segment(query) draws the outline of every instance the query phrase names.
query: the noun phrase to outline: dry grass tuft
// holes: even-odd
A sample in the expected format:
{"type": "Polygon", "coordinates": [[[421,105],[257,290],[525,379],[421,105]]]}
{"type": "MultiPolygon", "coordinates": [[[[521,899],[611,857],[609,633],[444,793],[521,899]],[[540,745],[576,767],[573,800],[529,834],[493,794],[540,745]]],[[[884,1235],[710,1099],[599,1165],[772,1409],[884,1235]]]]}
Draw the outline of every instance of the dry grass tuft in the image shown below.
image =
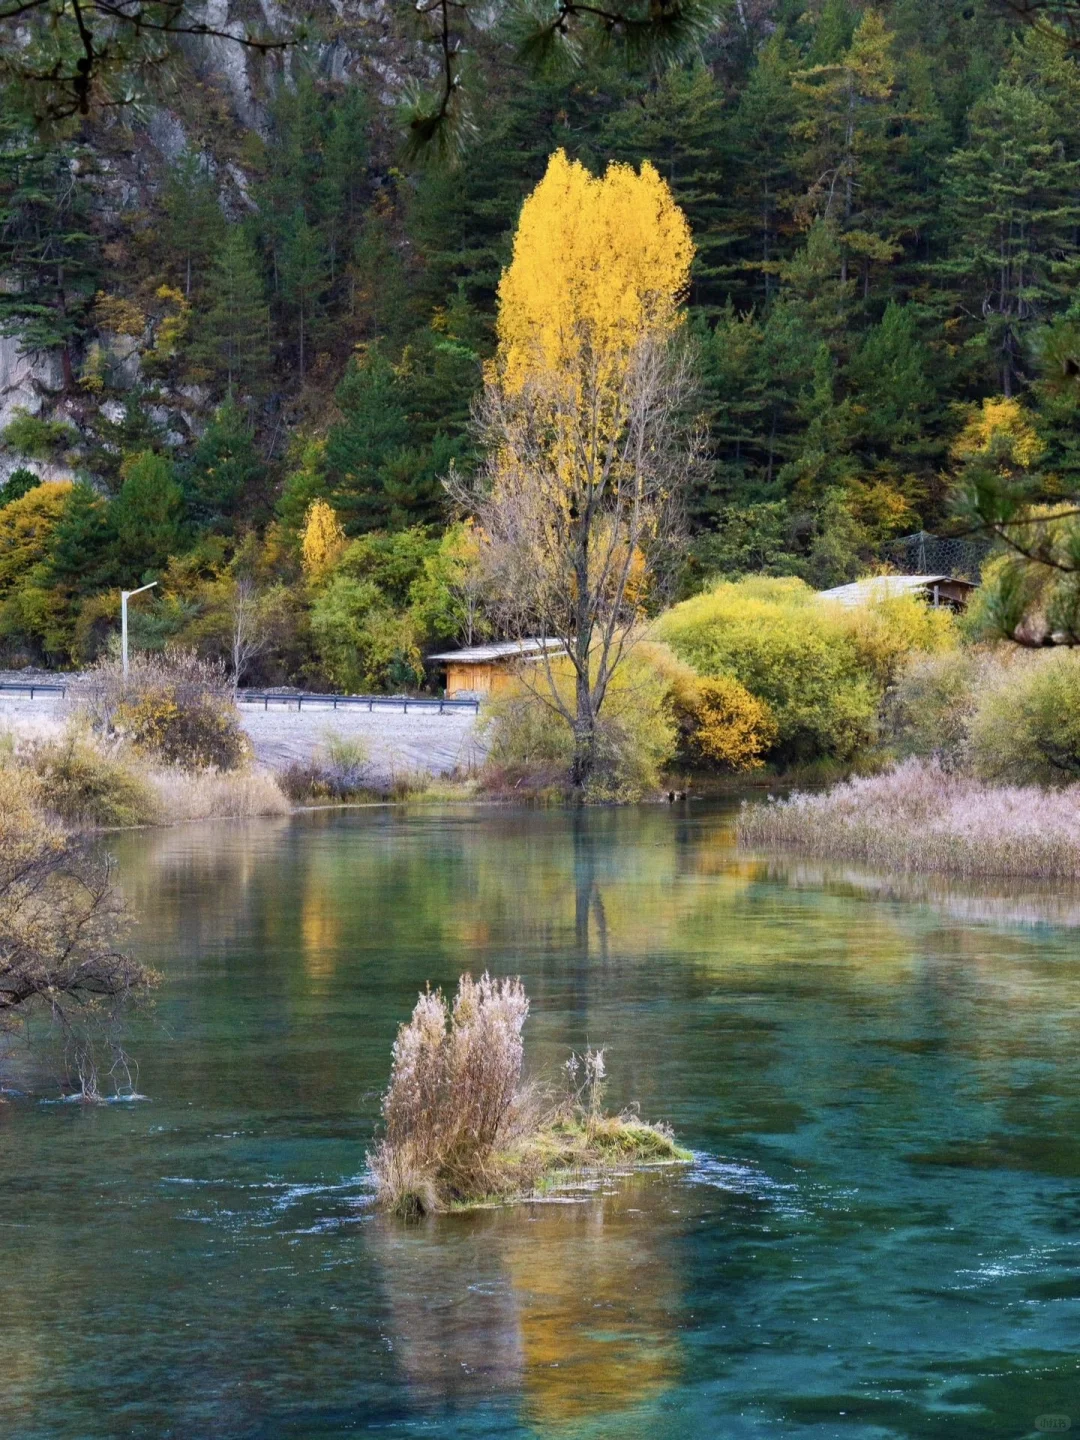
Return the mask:
{"type": "Polygon", "coordinates": [[[156,798],[160,811],[171,824],[215,818],[248,818],[285,815],[291,813],[291,806],[272,775],[260,769],[224,772],[211,770],[189,771],[176,766],[146,769],[146,779],[156,798]]]}
{"type": "Polygon", "coordinates": [[[872,867],[903,871],[932,871],[964,875],[1007,875],[1057,879],[1080,877],[1080,785],[1051,791],[1027,786],[993,786],[943,769],[938,763],[909,760],[886,774],[849,780],[824,794],[796,793],[783,802],[745,803],[738,820],[738,838],[742,845],[759,849],[778,848],[861,861],[872,867]]]}
{"type": "Polygon", "coordinates": [[[604,1116],[600,1109],[604,1071],[603,1051],[591,1051],[581,1060],[573,1056],[566,1070],[570,1084],[562,1101],[553,1106],[535,1086],[522,1085],[522,1031],[530,1006],[519,979],[493,980],[486,972],[478,982],[463,974],[451,1007],[439,991],[421,993],[410,1021],[401,1027],[394,1047],[390,1084],[383,1100],[385,1135],[368,1158],[384,1206],[407,1217],[524,1195],[563,1172],[688,1158],[666,1128],[646,1125],[634,1116],[604,1116]],[[580,1088],[573,1088],[581,1071],[585,1076],[580,1088]]]}

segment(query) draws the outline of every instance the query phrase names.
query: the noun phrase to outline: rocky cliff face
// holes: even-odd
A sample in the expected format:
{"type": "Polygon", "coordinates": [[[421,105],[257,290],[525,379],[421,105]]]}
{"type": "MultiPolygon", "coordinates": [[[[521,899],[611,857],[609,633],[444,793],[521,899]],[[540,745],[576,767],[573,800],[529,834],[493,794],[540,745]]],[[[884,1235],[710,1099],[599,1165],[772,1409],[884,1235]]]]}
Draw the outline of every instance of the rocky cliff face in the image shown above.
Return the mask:
{"type": "MultiPolygon", "coordinates": [[[[395,142],[393,111],[408,84],[429,71],[429,56],[400,23],[401,10],[385,0],[331,0],[330,6],[260,0],[261,20],[283,39],[308,22],[318,37],[302,47],[265,54],[224,38],[191,39],[152,104],[92,117],[79,141],[89,158],[81,163],[90,196],[90,215],[106,256],[130,247],[130,237],[154,230],[168,174],[191,157],[212,179],[224,217],[233,222],[258,212],[245,150],[249,138],[265,141],[269,132],[269,104],[279,88],[293,86],[300,65],[315,75],[317,84],[337,90],[360,86],[371,105],[375,163],[390,163],[395,142]]],[[[49,479],[74,476],[99,424],[120,424],[127,400],[136,395],[165,445],[180,450],[201,432],[219,396],[208,385],[175,385],[157,375],[148,386],[142,357],[155,343],[153,318],[142,335],[118,334],[90,326],[64,361],[59,351],[33,350],[17,333],[0,337],[0,485],[21,465],[49,479]],[[69,425],[79,438],[64,455],[46,459],[23,453],[2,439],[4,430],[20,413],[69,425]],[[69,381],[83,369],[90,349],[107,383],[95,390],[69,381]]],[[[250,10],[231,0],[206,0],[205,18],[216,30],[241,37],[250,10]]],[[[121,255],[113,288],[123,293],[125,274],[121,255]]],[[[288,405],[289,379],[284,376],[278,401],[288,405]]]]}

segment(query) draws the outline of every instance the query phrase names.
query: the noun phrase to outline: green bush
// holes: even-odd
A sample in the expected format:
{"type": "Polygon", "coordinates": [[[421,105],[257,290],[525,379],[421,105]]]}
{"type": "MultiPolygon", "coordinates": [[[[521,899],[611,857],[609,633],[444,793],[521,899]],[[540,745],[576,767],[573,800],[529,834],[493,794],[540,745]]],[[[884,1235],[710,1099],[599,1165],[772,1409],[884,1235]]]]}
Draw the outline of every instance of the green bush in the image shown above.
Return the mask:
{"type": "Polygon", "coordinates": [[[710,591],[679,604],[660,619],[656,634],[703,676],[732,676],[768,705],[777,725],[777,738],[769,757],[782,764],[800,763],[826,756],[847,760],[874,737],[880,687],[861,658],[848,622],[818,600],[814,592],[800,580],[755,578],[733,583],[721,582],[710,591]]]}
{"type": "Polygon", "coordinates": [[[311,610],[311,632],[322,668],[329,681],[344,691],[353,692],[412,689],[423,682],[423,667],[411,616],[392,610],[376,582],[342,573],[333,575],[315,597],[311,610]]]}
{"type": "Polygon", "coordinates": [[[39,460],[48,460],[78,441],[78,434],[70,424],[60,421],[47,421],[31,414],[23,409],[19,409],[4,430],[2,437],[4,444],[17,453],[39,460]]]}
{"type": "Polygon", "coordinates": [[[40,744],[30,754],[30,763],[38,782],[38,804],[65,822],[81,826],[119,827],[154,823],[161,818],[153,792],[146,780],[121,759],[104,752],[89,739],[73,732],[59,741],[40,744]]]}
{"type": "Polygon", "coordinates": [[[979,695],[971,725],[972,766],[981,779],[1010,783],[1058,784],[1080,780],[1080,657],[1068,649],[1021,657],[1001,669],[995,680],[984,688],[979,695]]]}
{"type": "Polygon", "coordinates": [[[900,755],[936,759],[949,771],[964,769],[970,759],[970,728],[976,705],[976,693],[988,664],[976,650],[961,650],[942,654],[914,656],[900,676],[889,699],[887,714],[888,737],[900,755]]]}

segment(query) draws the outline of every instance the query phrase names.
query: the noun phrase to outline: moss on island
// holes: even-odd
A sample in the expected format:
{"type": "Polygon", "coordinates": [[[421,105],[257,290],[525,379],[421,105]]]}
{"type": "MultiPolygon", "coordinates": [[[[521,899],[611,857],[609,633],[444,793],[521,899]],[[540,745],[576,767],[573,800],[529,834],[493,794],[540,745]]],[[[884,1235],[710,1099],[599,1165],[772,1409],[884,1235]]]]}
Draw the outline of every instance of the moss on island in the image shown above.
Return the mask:
{"type": "Polygon", "coordinates": [[[608,1115],[601,1108],[605,1069],[604,1050],[590,1050],[566,1062],[562,1094],[521,1080],[523,1052],[521,1033],[530,1006],[519,980],[492,980],[486,973],[478,983],[463,974],[451,1006],[438,990],[421,993],[410,1021],[401,1026],[394,1047],[390,1084],[383,1099],[384,1135],[368,1158],[383,1207],[405,1218],[529,1199],[575,1177],[690,1162],[691,1153],[678,1146],[670,1127],[644,1122],[634,1114],[608,1115]]]}

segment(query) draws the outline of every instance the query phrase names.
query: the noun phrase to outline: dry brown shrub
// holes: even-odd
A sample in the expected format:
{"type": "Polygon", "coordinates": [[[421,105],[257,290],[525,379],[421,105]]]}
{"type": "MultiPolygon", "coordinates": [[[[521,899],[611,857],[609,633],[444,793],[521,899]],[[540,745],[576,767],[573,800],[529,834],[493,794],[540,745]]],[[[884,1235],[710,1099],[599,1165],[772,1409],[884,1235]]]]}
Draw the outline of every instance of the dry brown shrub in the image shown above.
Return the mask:
{"type": "Polygon", "coordinates": [[[452,1007],[439,990],[421,993],[409,1022],[401,1026],[394,1047],[390,1083],[383,1102],[385,1136],[369,1159],[383,1199],[395,1210],[420,1213],[500,1188],[493,1157],[499,1148],[505,1149],[520,1131],[528,1098],[521,1088],[523,1049],[521,1032],[530,1007],[519,979],[493,980],[486,972],[478,982],[463,974],[452,1007]]]}
{"type": "Polygon", "coordinates": [[[74,701],[101,737],[123,739],[158,760],[195,769],[235,770],[247,758],[248,748],[223,665],[207,661],[188,651],[167,651],[164,655],[135,654],[125,677],[120,661],[110,657],[91,667],[73,690],[74,701]]]}
{"type": "Polygon", "coordinates": [[[122,1004],[154,983],[154,975],[116,947],[123,911],[112,880],[112,863],[99,847],[88,846],[38,811],[36,778],[16,766],[0,767],[0,1030],[10,1029],[42,1011],[62,1033],[81,1092],[88,1098],[97,1096],[100,1058],[106,1052],[114,1065],[125,1064],[115,1025],[122,1004]]]}

